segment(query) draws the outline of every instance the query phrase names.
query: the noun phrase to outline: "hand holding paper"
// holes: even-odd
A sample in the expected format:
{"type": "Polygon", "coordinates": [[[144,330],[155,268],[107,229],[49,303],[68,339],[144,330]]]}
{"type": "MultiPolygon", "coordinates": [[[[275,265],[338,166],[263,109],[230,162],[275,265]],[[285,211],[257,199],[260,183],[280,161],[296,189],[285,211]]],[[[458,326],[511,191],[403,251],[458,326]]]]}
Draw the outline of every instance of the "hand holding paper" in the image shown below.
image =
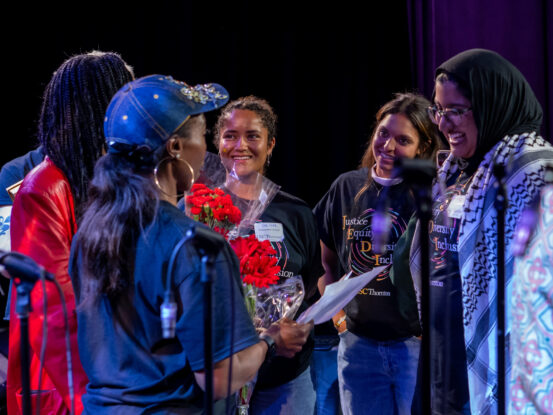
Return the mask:
{"type": "Polygon", "coordinates": [[[339,281],[326,286],[323,296],[315,303],[301,314],[296,321],[299,323],[305,323],[314,319],[314,324],[321,324],[327,321],[353,299],[354,296],[365,286],[384,270],[386,266],[381,266],[356,277],[350,278],[351,272],[339,281]]]}

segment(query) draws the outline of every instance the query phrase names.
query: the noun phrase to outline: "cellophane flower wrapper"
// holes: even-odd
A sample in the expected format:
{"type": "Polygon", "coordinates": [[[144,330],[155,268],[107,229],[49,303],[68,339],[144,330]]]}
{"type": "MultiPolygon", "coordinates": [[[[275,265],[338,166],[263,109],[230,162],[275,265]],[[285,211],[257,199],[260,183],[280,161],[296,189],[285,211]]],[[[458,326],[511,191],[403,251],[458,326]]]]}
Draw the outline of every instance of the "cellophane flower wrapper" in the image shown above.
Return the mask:
{"type": "Polygon", "coordinates": [[[259,329],[266,329],[273,323],[284,317],[293,319],[305,296],[305,291],[301,275],[289,277],[281,281],[278,274],[281,269],[275,256],[276,252],[268,240],[260,241],[253,234],[246,237],[240,237],[229,241],[239,259],[247,309],[254,322],[255,327],[259,329]]]}
{"type": "Polygon", "coordinates": [[[257,173],[254,178],[249,177],[247,185],[243,179],[238,176],[234,168],[227,174],[225,182],[221,187],[225,190],[229,192],[235,206],[239,208],[242,213],[242,217],[240,223],[233,229],[229,233],[229,240],[241,236],[248,235],[254,228],[256,222],[276,195],[280,189],[280,186],[276,184],[261,174],[257,173]],[[249,199],[238,198],[235,194],[242,194],[241,188],[247,187],[253,191],[249,199]]]}
{"type": "Polygon", "coordinates": [[[249,303],[248,308],[252,317],[255,327],[259,329],[266,329],[273,323],[285,317],[290,319],[294,318],[299,308],[303,301],[305,294],[304,286],[301,276],[288,277],[285,281],[267,287],[259,288],[251,284],[244,284],[244,291],[247,303],[249,303]]]}
{"type": "MultiPolygon", "coordinates": [[[[284,282],[271,285],[267,287],[258,287],[252,284],[243,284],[246,303],[247,308],[256,329],[265,329],[275,322],[285,317],[292,319],[296,314],[304,298],[305,294],[304,286],[301,276],[294,276],[286,279],[284,282]]],[[[242,387],[238,393],[237,398],[237,407],[239,415],[244,415],[248,414],[249,403],[256,383],[256,377],[252,381],[242,387]]]]}
{"type": "Polygon", "coordinates": [[[199,176],[196,180],[196,183],[200,183],[204,184],[208,187],[212,188],[220,187],[225,181],[226,175],[226,171],[224,166],[221,161],[220,157],[216,154],[207,152],[202,167],[201,167],[199,176]]]}

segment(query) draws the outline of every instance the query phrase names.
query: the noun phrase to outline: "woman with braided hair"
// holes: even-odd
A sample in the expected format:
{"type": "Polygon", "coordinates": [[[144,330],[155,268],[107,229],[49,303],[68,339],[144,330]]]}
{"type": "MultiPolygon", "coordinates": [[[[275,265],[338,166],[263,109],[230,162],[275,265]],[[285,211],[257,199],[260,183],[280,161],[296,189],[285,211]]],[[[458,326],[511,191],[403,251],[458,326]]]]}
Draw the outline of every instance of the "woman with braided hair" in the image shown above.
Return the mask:
{"type": "Polygon", "coordinates": [[[55,73],[45,91],[38,127],[38,137],[48,158],[63,172],[69,182],[74,199],[77,213],[82,210],[82,204],[86,199],[89,180],[92,178],[95,163],[105,150],[103,127],[103,120],[106,108],[115,92],[124,84],[133,78],[132,68],[125,63],[118,54],[95,51],[89,53],[75,56],[67,60],[55,73]]]}
{"type": "MultiPolygon", "coordinates": [[[[96,162],[104,150],[103,117],[111,98],[121,86],[133,79],[132,69],[117,54],[96,51],[70,57],[59,67],[46,87],[38,127],[38,137],[47,158],[25,177],[13,204],[11,235],[12,249],[29,256],[53,274],[62,287],[69,314],[69,321],[74,393],[71,389],[67,375],[68,364],[64,339],[65,328],[60,297],[52,284],[46,284],[46,293],[38,283],[31,293],[32,310],[29,315],[31,374],[31,389],[34,409],[39,403],[41,413],[80,413],[82,409],[81,397],[88,381],[80,363],[77,347],[77,328],[74,293],[68,273],[70,247],[86,197],[88,185],[96,162]],[[40,372],[40,354],[44,335],[42,327],[45,318],[47,326],[47,342],[43,370],[40,372]],[[48,315],[43,316],[44,301],[48,315]]],[[[21,409],[20,327],[18,319],[12,318],[10,325],[10,337],[7,390],[9,414],[19,414],[21,409]]],[[[11,315],[15,315],[16,294],[14,289],[11,300],[11,315]]]]}

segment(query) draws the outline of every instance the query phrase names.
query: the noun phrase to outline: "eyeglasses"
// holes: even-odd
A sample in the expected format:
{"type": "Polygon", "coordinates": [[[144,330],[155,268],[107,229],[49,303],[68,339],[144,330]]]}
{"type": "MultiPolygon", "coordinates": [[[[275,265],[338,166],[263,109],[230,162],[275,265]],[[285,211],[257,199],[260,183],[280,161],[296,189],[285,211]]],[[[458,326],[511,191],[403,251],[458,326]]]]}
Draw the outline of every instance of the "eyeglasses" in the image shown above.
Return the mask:
{"type": "Polygon", "coordinates": [[[448,108],[440,110],[435,106],[429,106],[427,110],[431,120],[433,123],[437,124],[441,121],[442,117],[446,117],[447,120],[456,125],[460,123],[464,115],[473,109],[469,107],[460,109],[454,108],[448,108]]]}

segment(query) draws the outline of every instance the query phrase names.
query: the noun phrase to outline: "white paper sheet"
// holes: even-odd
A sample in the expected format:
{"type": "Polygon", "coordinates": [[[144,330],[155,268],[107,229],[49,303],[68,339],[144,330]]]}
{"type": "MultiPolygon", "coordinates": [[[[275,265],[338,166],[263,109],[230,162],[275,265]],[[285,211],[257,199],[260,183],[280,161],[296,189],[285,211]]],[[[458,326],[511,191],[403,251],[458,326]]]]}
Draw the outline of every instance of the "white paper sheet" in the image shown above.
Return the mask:
{"type": "Polygon", "coordinates": [[[301,314],[296,320],[299,323],[306,323],[314,319],[314,324],[321,324],[329,320],[340,310],[353,299],[356,294],[385,269],[384,265],[356,277],[350,278],[351,273],[347,274],[344,278],[332,284],[326,286],[323,296],[315,303],[301,314]]]}

